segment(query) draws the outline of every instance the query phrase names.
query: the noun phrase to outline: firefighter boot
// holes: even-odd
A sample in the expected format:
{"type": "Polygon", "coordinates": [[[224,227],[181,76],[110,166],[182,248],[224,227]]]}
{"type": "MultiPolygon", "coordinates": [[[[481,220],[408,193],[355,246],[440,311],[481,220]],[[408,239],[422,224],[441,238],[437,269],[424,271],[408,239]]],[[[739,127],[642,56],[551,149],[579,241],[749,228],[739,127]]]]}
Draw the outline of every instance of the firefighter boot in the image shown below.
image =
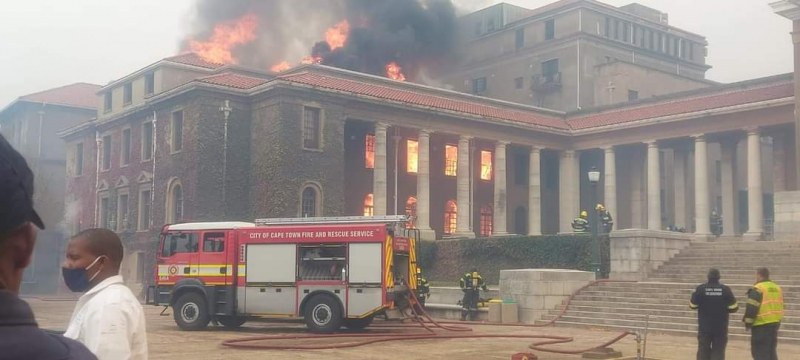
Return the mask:
{"type": "Polygon", "coordinates": [[[467,308],[462,308],[461,313],[461,321],[466,321],[469,311],[467,308]]]}

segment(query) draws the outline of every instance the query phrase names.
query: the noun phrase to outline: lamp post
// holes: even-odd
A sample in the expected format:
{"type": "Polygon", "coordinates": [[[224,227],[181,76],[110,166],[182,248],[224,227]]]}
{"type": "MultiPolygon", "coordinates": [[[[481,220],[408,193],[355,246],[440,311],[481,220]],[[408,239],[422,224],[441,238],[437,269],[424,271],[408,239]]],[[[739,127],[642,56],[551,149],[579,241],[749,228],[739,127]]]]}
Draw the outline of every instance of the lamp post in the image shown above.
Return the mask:
{"type": "MultiPolygon", "coordinates": [[[[592,267],[596,275],[596,279],[600,279],[601,273],[600,245],[598,235],[598,214],[596,209],[592,208],[589,212],[590,216],[589,221],[593,245],[592,258],[592,267]]],[[[597,202],[597,185],[600,179],[600,171],[594,166],[588,171],[588,179],[591,186],[591,206],[593,207],[597,202]]]]}

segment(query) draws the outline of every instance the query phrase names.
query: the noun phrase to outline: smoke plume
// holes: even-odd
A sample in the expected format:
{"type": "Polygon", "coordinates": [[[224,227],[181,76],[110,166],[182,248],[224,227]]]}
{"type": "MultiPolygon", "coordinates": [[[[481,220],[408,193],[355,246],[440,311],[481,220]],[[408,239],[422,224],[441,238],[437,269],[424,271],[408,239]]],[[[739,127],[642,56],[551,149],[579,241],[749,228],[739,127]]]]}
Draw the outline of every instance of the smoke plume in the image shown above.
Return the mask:
{"type": "Polygon", "coordinates": [[[181,48],[188,51],[196,47],[191,44],[219,38],[218,31],[242,31],[234,24],[254,15],[257,19],[254,40],[233,42],[229,50],[234,63],[267,70],[282,62],[295,66],[303,60],[371,74],[386,75],[390,62],[399,65],[406,77],[414,79],[423,69],[429,74],[435,74],[445,65],[454,61],[456,44],[456,8],[451,0],[276,0],[268,1],[246,0],[198,0],[192,33],[183,40],[181,48]],[[342,44],[329,40],[332,33],[344,33],[346,39],[342,44]]]}

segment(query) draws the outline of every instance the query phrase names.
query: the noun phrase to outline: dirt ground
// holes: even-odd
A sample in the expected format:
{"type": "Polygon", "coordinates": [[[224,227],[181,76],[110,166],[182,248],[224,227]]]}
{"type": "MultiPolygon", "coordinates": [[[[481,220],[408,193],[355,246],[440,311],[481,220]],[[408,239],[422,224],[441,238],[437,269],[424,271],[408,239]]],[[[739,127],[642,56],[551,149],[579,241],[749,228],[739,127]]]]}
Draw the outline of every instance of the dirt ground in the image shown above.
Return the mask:
{"type": "MultiPolygon", "coordinates": [[[[543,360],[568,359],[580,359],[580,355],[562,355],[528,350],[527,346],[535,340],[524,339],[480,339],[418,340],[372,344],[354,348],[326,350],[286,350],[280,351],[232,349],[221,345],[224,340],[255,336],[305,334],[304,325],[294,322],[255,322],[245,324],[240,331],[232,331],[210,326],[208,331],[194,332],[180,331],[173,321],[171,308],[166,313],[170,316],[160,316],[161,308],[145,306],[146,313],[150,359],[190,360],[207,359],[223,359],[228,360],[278,358],[285,359],[509,359],[516,352],[534,352],[543,360]]],[[[502,326],[474,326],[472,332],[476,334],[552,335],[575,337],[575,342],[552,347],[565,349],[588,348],[604,342],[616,336],[616,332],[557,327],[553,328],[525,328],[502,326]]],[[[696,341],[693,337],[652,334],[648,335],[647,352],[648,358],[686,360],[695,359],[696,341]]],[[[26,299],[32,306],[41,327],[54,330],[63,330],[66,326],[75,301],[32,299],[26,299]]],[[[727,360],[750,360],[749,343],[741,340],[733,340],[728,343],[727,360]]],[[[784,359],[800,358],[800,345],[782,343],[779,347],[779,356],[784,359]]],[[[636,343],[631,336],[612,346],[627,356],[636,356],[636,343]]],[[[417,331],[413,330],[390,330],[377,327],[369,332],[376,333],[391,331],[417,331]]],[[[343,343],[349,339],[325,340],[331,343],[343,343]]],[[[386,325],[381,321],[375,321],[376,326],[386,325]]]]}

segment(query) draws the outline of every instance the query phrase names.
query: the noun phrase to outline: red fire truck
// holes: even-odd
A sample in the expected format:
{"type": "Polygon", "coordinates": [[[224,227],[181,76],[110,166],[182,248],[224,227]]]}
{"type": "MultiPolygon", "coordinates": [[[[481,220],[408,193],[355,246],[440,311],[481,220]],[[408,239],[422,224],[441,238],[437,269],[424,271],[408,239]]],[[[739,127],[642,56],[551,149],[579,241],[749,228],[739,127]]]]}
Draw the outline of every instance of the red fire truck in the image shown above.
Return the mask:
{"type": "Polygon", "coordinates": [[[403,294],[416,287],[416,257],[415,248],[418,231],[406,229],[407,216],[377,216],[373,217],[349,217],[260,219],[253,222],[209,222],[166,225],[162,231],[154,286],[148,287],[147,300],[149,304],[172,307],[175,322],[183,330],[204,329],[212,319],[227,327],[240,327],[249,317],[302,317],[309,329],[315,332],[334,332],[342,326],[358,329],[368,326],[376,315],[402,309],[408,305],[403,294]]]}

